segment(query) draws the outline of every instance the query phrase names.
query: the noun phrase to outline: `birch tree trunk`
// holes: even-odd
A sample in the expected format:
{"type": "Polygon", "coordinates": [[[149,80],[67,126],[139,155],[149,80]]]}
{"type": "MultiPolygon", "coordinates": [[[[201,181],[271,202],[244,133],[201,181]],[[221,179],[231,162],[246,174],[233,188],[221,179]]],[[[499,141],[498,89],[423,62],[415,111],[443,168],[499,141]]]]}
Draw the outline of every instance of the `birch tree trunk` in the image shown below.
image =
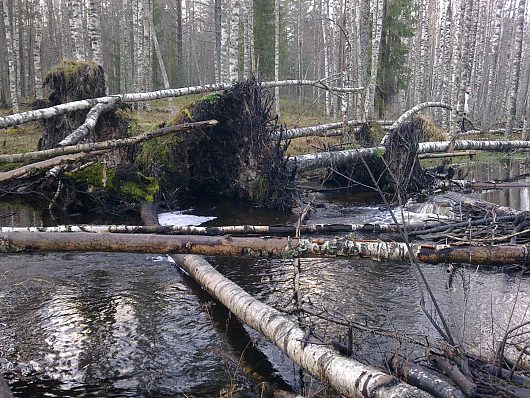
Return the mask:
{"type": "MultiPolygon", "coordinates": [[[[274,77],[277,82],[279,80],[280,58],[280,0],[275,0],[274,12],[275,16],[275,36],[274,59],[274,77]]],[[[280,117],[280,108],[279,87],[275,87],[275,111],[277,116],[280,117]]]]}
{"type": "Polygon", "coordinates": [[[364,108],[365,115],[369,119],[373,119],[375,112],[375,91],[376,87],[380,44],[382,31],[382,24],[384,0],[377,0],[377,4],[374,11],[372,35],[372,54],[370,68],[370,77],[366,89],[366,94],[364,108]]]}
{"type": "Polygon", "coordinates": [[[229,29],[230,27],[229,20],[231,0],[220,0],[222,4],[221,23],[221,53],[220,55],[221,83],[225,83],[228,82],[230,77],[229,72],[229,29]]]}
{"type": "Polygon", "coordinates": [[[184,87],[184,72],[183,41],[183,34],[182,11],[182,0],[176,0],[176,67],[177,87],[184,87]]]}
{"type": "Polygon", "coordinates": [[[214,0],[214,23],[215,43],[214,66],[215,83],[221,83],[221,45],[222,47],[221,38],[221,21],[222,17],[221,0],[214,0]]]}
{"type": "Polygon", "coordinates": [[[526,1],[524,0],[519,0],[517,9],[516,20],[514,46],[512,54],[512,69],[511,80],[509,88],[509,98],[507,114],[507,118],[505,136],[506,139],[511,139],[516,113],[516,108],[519,85],[519,81],[522,59],[523,24],[524,24],[525,5],[526,1]]]}
{"type": "Polygon", "coordinates": [[[238,286],[220,274],[205,260],[198,256],[174,256],[179,265],[200,284],[211,295],[218,300],[247,325],[259,332],[274,344],[292,360],[315,377],[347,397],[377,397],[412,398],[429,397],[429,394],[408,385],[380,371],[349,358],[345,358],[327,346],[306,343],[305,331],[301,329],[292,321],[276,310],[255,299],[238,286]]]}
{"type": "Polygon", "coordinates": [[[100,0],[88,0],[88,29],[90,45],[91,53],[91,59],[103,67],[103,60],[101,44],[101,29],[100,25],[101,15],[99,7],[100,7],[100,0]]]}
{"type": "Polygon", "coordinates": [[[240,4],[240,0],[229,0],[232,2],[231,11],[230,31],[229,38],[229,77],[231,82],[237,82],[239,79],[239,40],[240,4]]]}
{"type": "Polygon", "coordinates": [[[40,1],[36,0],[33,0],[33,4],[35,27],[35,36],[33,50],[34,75],[35,95],[36,99],[41,99],[43,95],[42,86],[42,79],[41,56],[42,30],[42,17],[40,1]]]}
{"type": "Polygon", "coordinates": [[[122,32],[120,44],[120,76],[119,93],[126,93],[130,88],[130,79],[132,62],[130,42],[131,33],[130,26],[132,21],[131,8],[129,4],[129,0],[121,0],[121,17],[119,20],[120,31],[122,32]]]}
{"type": "Polygon", "coordinates": [[[17,85],[17,80],[16,63],[15,54],[13,46],[12,33],[12,28],[13,26],[11,17],[10,19],[9,4],[8,0],[3,0],[2,2],[4,23],[5,29],[5,33],[7,52],[9,75],[9,86],[11,101],[12,108],[14,113],[17,113],[19,110],[18,98],[17,85]]]}
{"type": "Polygon", "coordinates": [[[73,45],[73,55],[74,59],[80,61],[85,59],[84,38],[84,34],[82,17],[81,0],[68,0],[69,9],[70,13],[70,36],[72,37],[73,45]]]}
{"type": "Polygon", "coordinates": [[[337,238],[329,240],[321,239],[266,237],[246,237],[181,235],[125,234],[118,233],[54,232],[0,232],[0,250],[4,253],[17,253],[27,251],[60,251],[153,253],[164,254],[195,254],[221,256],[267,257],[361,257],[379,261],[383,260],[405,262],[409,262],[409,253],[416,261],[433,264],[446,263],[484,265],[492,266],[515,265],[524,266],[528,264],[528,247],[524,245],[486,245],[482,246],[455,244],[411,244],[409,252],[406,244],[401,242],[385,242],[377,240],[354,240],[346,238],[337,238]]]}
{"type": "Polygon", "coordinates": [[[496,9],[494,31],[491,40],[491,59],[488,72],[487,91],[485,98],[486,103],[484,106],[484,121],[487,128],[491,127],[493,119],[492,118],[493,92],[496,85],[495,78],[497,70],[497,64],[499,49],[501,29],[503,2],[502,0],[497,0],[497,5],[496,9]]]}

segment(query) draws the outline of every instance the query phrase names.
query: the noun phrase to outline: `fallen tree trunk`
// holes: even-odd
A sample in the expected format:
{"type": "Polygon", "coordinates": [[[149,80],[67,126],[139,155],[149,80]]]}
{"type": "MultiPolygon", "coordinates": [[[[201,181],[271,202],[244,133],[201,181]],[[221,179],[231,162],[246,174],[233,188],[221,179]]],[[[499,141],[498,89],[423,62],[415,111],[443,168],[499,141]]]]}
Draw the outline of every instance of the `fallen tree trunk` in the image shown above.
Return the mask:
{"type": "MultiPolygon", "coordinates": [[[[346,165],[355,161],[360,161],[361,157],[367,159],[384,155],[387,149],[384,146],[370,148],[352,149],[339,151],[323,152],[302,155],[293,157],[288,160],[296,163],[298,171],[303,171],[332,166],[334,167],[346,165]]],[[[458,140],[454,142],[453,150],[472,150],[495,151],[503,151],[530,148],[530,141],[485,141],[463,140],[458,140]]],[[[441,141],[437,142],[429,142],[419,143],[418,150],[418,154],[446,152],[450,148],[451,141],[441,141]]]]}
{"type": "MultiPolygon", "coordinates": [[[[349,121],[331,123],[314,126],[290,129],[282,132],[282,139],[290,139],[311,136],[327,136],[342,135],[343,131],[339,129],[346,127],[359,126],[363,124],[364,122],[360,120],[347,120],[349,121]],[[329,130],[338,130],[333,132],[329,130]]],[[[374,122],[383,126],[392,123],[391,121],[383,120],[379,120],[374,122]]],[[[280,138],[280,134],[278,133],[271,137],[274,139],[280,138]]]]}
{"type": "Polygon", "coordinates": [[[118,98],[114,98],[110,101],[105,103],[99,103],[94,106],[87,114],[85,122],[73,131],[73,132],[58,143],[58,146],[67,146],[76,144],[85,138],[89,134],[94,130],[100,115],[103,113],[115,108],[118,102],[118,98]]]}
{"type": "Polygon", "coordinates": [[[3,182],[33,174],[39,171],[45,170],[55,166],[64,164],[102,155],[108,153],[108,150],[98,150],[100,151],[84,152],[80,152],[80,153],[64,155],[38,162],[29,164],[7,172],[0,172],[0,182],[3,182]]]}
{"type": "MultiPolygon", "coordinates": [[[[212,236],[223,235],[265,235],[294,236],[297,232],[299,226],[283,225],[260,226],[255,225],[213,226],[209,227],[191,226],[144,226],[122,225],[90,225],[63,225],[52,227],[0,227],[0,232],[81,232],[100,233],[104,232],[115,233],[134,233],[170,235],[208,235],[212,236]]],[[[300,232],[305,234],[318,233],[326,234],[356,232],[366,233],[397,232],[404,227],[393,224],[317,224],[303,225],[299,227],[300,232]]],[[[429,228],[440,227],[450,228],[453,224],[434,221],[426,221],[406,225],[407,232],[422,231],[429,228]]]]}
{"type": "Polygon", "coordinates": [[[398,355],[394,355],[388,362],[390,369],[402,379],[407,380],[407,382],[429,393],[438,398],[465,398],[464,394],[459,389],[454,387],[439,377],[431,373],[424,368],[400,357],[398,355]]]}
{"type": "Polygon", "coordinates": [[[190,123],[185,123],[160,129],[133,137],[90,143],[66,146],[39,151],[4,155],[0,155],[0,163],[9,163],[18,162],[37,161],[52,158],[61,155],[73,154],[83,152],[97,151],[109,149],[113,149],[133,145],[158,137],[178,132],[190,130],[197,128],[203,128],[217,125],[217,121],[213,120],[190,123]]]}
{"type": "Polygon", "coordinates": [[[220,274],[205,260],[196,256],[179,255],[174,257],[182,268],[201,284],[206,291],[218,300],[247,325],[264,335],[292,360],[314,376],[348,397],[390,397],[399,398],[429,397],[430,395],[406,384],[376,369],[342,356],[328,347],[306,341],[306,333],[293,322],[278,311],[266,305],[255,299],[238,286],[220,274]]]}
{"type": "MultiPolygon", "coordinates": [[[[25,112],[3,117],[0,117],[0,129],[32,121],[49,118],[65,114],[74,111],[82,110],[91,108],[99,103],[106,103],[112,101],[120,101],[126,103],[149,101],[172,97],[178,97],[188,95],[219,91],[232,88],[235,85],[231,83],[219,83],[206,85],[156,91],[144,93],[139,93],[119,94],[97,98],[75,101],[41,109],[25,112]]],[[[335,87],[324,84],[320,81],[298,80],[287,80],[285,81],[261,82],[260,87],[279,87],[307,85],[326,90],[342,92],[360,92],[364,88],[343,88],[335,87]]]]}
{"type": "Polygon", "coordinates": [[[442,153],[426,153],[418,155],[419,159],[433,159],[446,158],[459,157],[463,157],[467,156],[471,158],[475,156],[476,156],[477,152],[475,151],[458,151],[460,152],[442,153]]]}
{"type": "MultiPolygon", "coordinates": [[[[426,108],[433,107],[441,107],[450,110],[454,109],[450,105],[442,102],[425,102],[418,104],[404,113],[390,126],[389,131],[397,128],[406,121],[412,116],[416,113],[426,108]]],[[[388,138],[389,134],[385,134],[380,143],[380,145],[385,145],[388,138]]]]}
{"type": "Polygon", "coordinates": [[[447,359],[437,355],[431,355],[428,360],[439,370],[452,379],[459,387],[465,395],[472,398],[476,396],[477,392],[477,385],[467,378],[460,370],[457,366],[451,363],[447,359]]]}
{"type": "MultiPolygon", "coordinates": [[[[89,251],[117,252],[157,253],[168,254],[173,253],[229,256],[300,257],[319,257],[356,256],[375,260],[408,261],[409,256],[406,244],[399,242],[384,242],[376,240],[353,240],[345,238],[338,238],[330,240],[320,239],[304,239],[269,237],[264,238],[254,237],[234,237],[227,236],[219,237],[188,235],[176,236],[137,234],[137,235],[101,233],[96,234],[83,232],[71,233],[1,232],[0,237],[0,252],[19,252],[31,250],[42,251],[89,251]]],[[[412,254],[418,261],[428,263],[463,263],[481,265],[500,266],[509,264],[529,266],[529,246],[521,245],[509,245],[487,246],[453,245],[411,244],[412,254]]]]}

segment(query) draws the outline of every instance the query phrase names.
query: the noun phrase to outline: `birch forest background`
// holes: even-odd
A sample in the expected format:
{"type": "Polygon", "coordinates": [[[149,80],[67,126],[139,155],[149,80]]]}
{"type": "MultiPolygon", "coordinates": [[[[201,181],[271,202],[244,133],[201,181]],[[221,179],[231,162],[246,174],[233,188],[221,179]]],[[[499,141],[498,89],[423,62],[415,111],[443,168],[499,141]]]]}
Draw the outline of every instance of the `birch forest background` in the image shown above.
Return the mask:
{"type": "MultiPolygon", "coordinates": [[[[530,91],[529,6],[526,0],[175,0],[1,0],[0,37],[0,105],[16,112],[20,106],[42,96],[42,81],[48,70],[64,59],[93,60],[104,66],[109,93],[138,92],[240,80],[254,74],[261,80],[299,79],[324,80],[334,86],[363,87],[362,96],[347,94],[340,96],[309,88],[282,89],[281,96],[308,106],[314,102],[328,115],[339,117],[345,113],[354,118],[393,118],[422,101],[442,101],[463,112],[465,90],[470,93],[468,115],[479,128],[506,127],[508,132],[522,125],[530,115],[530,91]]],[[[433,115],[446,129],[451,127],[448,111],[438,110],[433,115]]]]}

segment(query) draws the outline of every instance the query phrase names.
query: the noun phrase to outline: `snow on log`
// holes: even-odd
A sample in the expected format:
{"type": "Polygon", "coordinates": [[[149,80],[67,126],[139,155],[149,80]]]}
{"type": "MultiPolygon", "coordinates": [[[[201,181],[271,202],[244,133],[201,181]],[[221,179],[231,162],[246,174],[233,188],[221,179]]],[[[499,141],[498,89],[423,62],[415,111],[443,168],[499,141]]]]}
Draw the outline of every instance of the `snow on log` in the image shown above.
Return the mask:
{"type": "MultiPolygon", "coordinates": [[[[384,146],[369,148],[351,149],[339,151],[323,152],[308,154],[292,157],[288,160],[291,162],[296,162],[298,171],[303,171],[332,166],[337,166],[346,165],[355,161],[360,161],[361,157],[366,159],[377,156],[382,156],[387,151],[384,146]]],[[[494,151],[505,151],[519,149],[526,149],[530,148],[530,141],[487,141],[465,140],[458,140],[454,142],[454,150],[471,150],[494,151]]],[[[419,143],[418,154],[431,153],[438,153],[445,152],[450,148],[451,141],[441,141],[437,142],[429,142],[419,143]]]]}
{"type": "Polygon", "coordinates": [[[305,332],[283,314],[255,299],[241,288],[215,270],[207,261],[200,257],[187,255],[179,255],[174,257],[178,264],[198,282],[207,292],[218,300],[247,325],[259,332],[272,342],[294,362],[317,378],[347,397],[387,397],[402,398],[429,397],[429,394],[410,386],[379,370],[342,356],[334,350],[321,344],[316,345],[306,341],[305,332]]]}
{"type": "Polygon", "coordinates": [[[157,137],[183,131],[191,130],[197,128],[203,128],[217,125],[217,120],[207,120],[202,122],[186,123],[167,127],[130,138],[126,138],[82,144],[66,146],[39,151],[4,155],[0,155],[0,163],[8,163],[19,162],[36,161],[51,158],[57,156],[77,153],[82,152],[96,151],[117,148],[134,145],[157,137]]]}
{"type": "MultiPolygon", "coordinates": [[[[409,255],[406,244],[401,242],[385,242],[377,240],[354,240],[346,238],[320,239],[265,237],[247,237],[182,235],[178,236],[140,234],[100,233],[95,234],[82,232],[70,233],[0,232],[0,252],[41,251],[91,251],[114,252],[199,254],[204,255],[283,257],[315,257],[356,256],[375,260],[408,261],[409,255]]],[[[477,246],[457,244],[411,244],[412,256],[420,262],[429,263],[459,263],[494,266],[514,265],[529,266],[529,261],[530,246],[520,245],[477,246]]]]}
{"type": "MultiPolygon", "coordinates": [[[[174,89],[169,89],[143,93],[137,93],[119,94],[108,96],[65,103],[46,108],[29,111],[3,117],[0,117],[0,129],[36,120],[50,118],[68,113],[74,111],[88,109],[99,103],[107,103],[112,101],[133,102],[149,101],[166,98],[205,93],[215,91],[219,91],[232,88],[235,85],[231,83],[219,83],[217,84],[212,84],[174,89]]],[[[363,88],[342,88],[325,85],[320,81],[298,80],[285,80],[287,81],[267,82],[260,82],[261,87],[279,87],[308,85],[327,90],[343,92],[360,92],[363,88]]]]}

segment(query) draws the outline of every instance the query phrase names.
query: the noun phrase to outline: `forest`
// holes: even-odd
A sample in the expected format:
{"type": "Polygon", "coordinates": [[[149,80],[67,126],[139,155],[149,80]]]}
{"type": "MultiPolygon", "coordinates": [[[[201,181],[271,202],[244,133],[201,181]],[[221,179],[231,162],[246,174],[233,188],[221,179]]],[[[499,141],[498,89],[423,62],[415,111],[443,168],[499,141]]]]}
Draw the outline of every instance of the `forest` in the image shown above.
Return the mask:
{"type": "Polygon", "coordinates": [[[326,397],[530,397],[530,1],[517,0],[0,0],[0,398],[52,396],[321,398],[326,397]]]}

